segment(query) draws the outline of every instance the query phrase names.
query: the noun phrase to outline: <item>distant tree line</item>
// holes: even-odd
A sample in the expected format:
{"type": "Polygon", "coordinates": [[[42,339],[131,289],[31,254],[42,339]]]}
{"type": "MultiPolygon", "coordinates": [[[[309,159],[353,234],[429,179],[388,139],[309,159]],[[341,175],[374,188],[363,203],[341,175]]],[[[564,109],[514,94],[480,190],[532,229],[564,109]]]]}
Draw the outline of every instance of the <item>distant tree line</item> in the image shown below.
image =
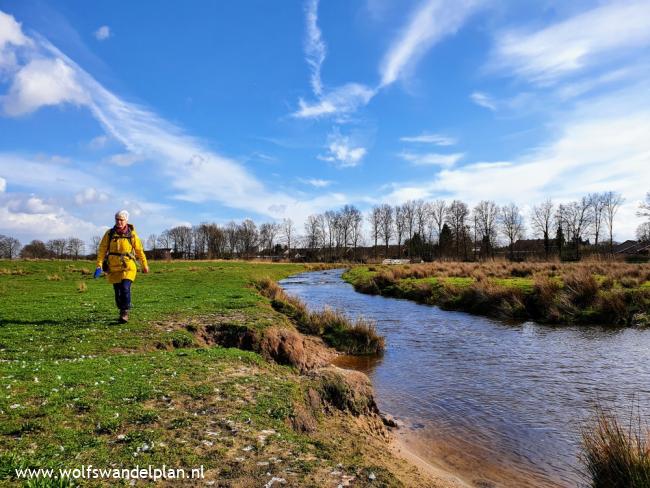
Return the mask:
{"type": "Polygon", "coordinates": [[[46,242],[39,240],[32,240],[29,244],[22,246],[18,239],[11,237],[0,235],[0,258],[11,259],[18,257],[25,258],[35,258],[78,259],[86,257],[85,252],[86,246],[83,240],[73,237],[58,239],[53,239],[46,242]]]}
{"type": "MultiPolygon", "coordinates": [[[[308,216],[300,234],[291,218],[279,222],[266,222],[258,225],[250,219],[225,224],[207,223],[191,226],[177,226],[146,238],[146,248],[151,251],[169,250],[173,258],[183,259],[250,258],[283,258],[325,261],[378,259],[387,257],[404,258],[473,260],[490,259],[501,253],[513,260],[532,253],[548,258],[558,256],[563,259],[580,259],[584,252],[612,253],[615,217],[624,200],[621,193],[610,192],[588,194],[576,201],[557,204],[549,199],[533,206],[526,216],[514,202],[501,206],[490,200],[484,200],[472,207],[460,200],[411,200],[399,205],[380,204],[373,207],[365,215],[353,205],[308,216]],[[527,232],[533,239],[525,240],[527,232]],[[364,222],[368,231],[364,235],[364,222]]],[[[77,238],[55,239],[45,242],[35,240],[22,247],[16,238],[0,236],[0,258],[78,258],[84,255],[84,242],[77,238]]],[[[650,191],[639,206],[637,215],[646,220],[637,228],[637,239],[650,242],[650,191]]],[[[96,252],[101,236],[94,236],[90,245],[90,255],[96,252]]]]}

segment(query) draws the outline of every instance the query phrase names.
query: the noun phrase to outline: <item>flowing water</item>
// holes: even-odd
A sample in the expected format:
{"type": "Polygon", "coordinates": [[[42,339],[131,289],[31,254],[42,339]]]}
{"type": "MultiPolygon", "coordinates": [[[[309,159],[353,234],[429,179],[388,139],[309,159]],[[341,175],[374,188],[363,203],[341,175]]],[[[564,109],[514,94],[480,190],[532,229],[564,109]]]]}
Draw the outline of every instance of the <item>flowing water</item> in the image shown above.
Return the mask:
{"type": "Polygon", "coordinates": [[[386,353],[380,358],[340,357],[339,366],[363,370],[372,380],[380,410],[391,414],[404,424],[398,431],[406,443],[421,457],[457,473],[465,480],[478,486],[580,486],[586,484],[580,474],[580,429],[593,413],[596,404],[612,407],[624,417],[637,408],[646,419],[650,414],[650,330],[599,327],[551,327],[531,323],[509,324],[460,312],[453,312],[404,300],[360,294],[341,279],[342,269],[299,274],[282,281],[281,285],[288,293],[300,297],[311,309],[336,308],[353,317],[361,315],[376,321],[378,332],[386,337],[386,353]]]}

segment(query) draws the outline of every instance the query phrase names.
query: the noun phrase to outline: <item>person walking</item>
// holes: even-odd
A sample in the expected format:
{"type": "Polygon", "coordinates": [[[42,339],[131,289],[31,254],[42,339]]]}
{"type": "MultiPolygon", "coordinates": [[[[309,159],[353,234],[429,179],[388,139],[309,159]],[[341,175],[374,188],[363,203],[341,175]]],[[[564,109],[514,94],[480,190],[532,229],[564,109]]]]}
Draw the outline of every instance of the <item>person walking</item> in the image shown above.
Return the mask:
{"type": "Polygon", "coordinates": [[[119,310],[119,323],[125,323],[129,320],[128,312],[131,307],[131,284],[135,279],[137,271],[136,258],[140,261],[143,273],[149,273],[149,268],[141,241],[137,234],[133,225],[128,223],[129,213],[125,209],[115,213],[115,226],[108,230],[104,235],[99,246],[97,257],[97,272],[101,272],[104,260],[107,259],[108,269],[104,266],[108,281],[113,284],[116,305],[119,310]]]}

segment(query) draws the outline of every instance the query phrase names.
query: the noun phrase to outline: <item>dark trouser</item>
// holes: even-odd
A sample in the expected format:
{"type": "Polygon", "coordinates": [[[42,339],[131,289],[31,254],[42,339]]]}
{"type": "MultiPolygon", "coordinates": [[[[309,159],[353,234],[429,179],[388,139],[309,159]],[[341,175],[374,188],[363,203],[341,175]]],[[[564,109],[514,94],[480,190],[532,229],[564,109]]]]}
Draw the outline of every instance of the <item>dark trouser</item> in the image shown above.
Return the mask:
{"type": "Polygon", "coordinates": [[[132,280],[125,279],[118,283],[113,284],[115,295],[115,300],[117,308],[121,310],[126,310],[130,309],[131,305],[131,288],[132,280]]]}

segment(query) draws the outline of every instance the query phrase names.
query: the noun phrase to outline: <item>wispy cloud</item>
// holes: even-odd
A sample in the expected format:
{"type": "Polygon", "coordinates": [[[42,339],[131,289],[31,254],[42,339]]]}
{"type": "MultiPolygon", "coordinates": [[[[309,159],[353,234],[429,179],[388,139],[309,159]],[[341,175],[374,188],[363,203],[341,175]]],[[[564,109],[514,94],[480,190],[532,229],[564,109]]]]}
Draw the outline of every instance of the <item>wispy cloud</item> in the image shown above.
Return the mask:
{"type": "Polygon", "coordinates": [[[292,114],[295,118],[319,118],[336,115],[347,114],[354,112],[360,107],[365,105],[375,96],[376,91],[364,85],[356,83],[348,83],[325,94],[314,102],[307,102],[301,98],[299,100],[299,110],[292,114]]]}
{"type": "Polygon", "coordinates": [[[100,27],[94,32],[94,34],[97,40],[102,41],[106,40],[107,39],[112,36],[109,26],[105,25],[104,25],[100,27]]]}
{"type": "Polygon", "coordinates": [[[95,137],[91,140],[88,142],[87,147],[90,149],[94,150],[98,150],[103,148],[107,145],[108,141],[108,137],[104,135],[100,135],[100,136],[95,137]]]}
{"type": "Polygon", "coordinates": [[[473,92],[470,96],[471,100],[478,105],[493,111],[497,111],[497,105],[496,101],[486,94],[481,92],[473,92]]]}
{"type": "Polygon", "coordinates": [[[414,14],[406,27],[390,47],[381,64],[380,69],[381,80],[380,87],[389,85],[396,81],[411,66],[415,63],[436,43],[444,37],[455,33],[480,4],[479,0],[461,0],[454,2],[450,2],[443,0],[426,0],[414,14]]]}
{"type": "Polygon", "coordinates": [[[344,168],[353,167],[359,165],[361,161],[367,152],[366,148],[357,145],[352,142],[349,136],[342,136],[339,131],[336,130],[328,136],[329,141],[327,146],[328,152],[324,155],[316,156],[321,160],[333,163],[340,168],[344,168]]]}
{"type": "Polygon", "coordinates": [[[405,136],[400,138],[400,141],[404,142],[413,143],[421,143],[432,144],[440,146],[449,146],[454,145],[458,142],[456,139],[448,136],[437,134],[422,134],[417,136],[405,136]]]}
{"type": "Polygon", "coordinates": [[[142,155],[127,152],[113,155],[107,158],[107,162],[119,166],[123,167],[130,166],[145,159],[142,155]]]}
{"type": "Polygon", "coordinates": [[[465,155],[462,153],[444,154],[436,153],[422,153],[402,152],[398,156],[414,165],[419,166],[437,166],[450,167],[457,163],[465,155]]]}
{"type": "Polygon", "coordinates": [[[460,0],[453,3],[442,0],[426,0],[413,14],[409,23],[389,48],[380,65],[380,83],[376,88],[360,83],[348,83],[327,92],[323,91],[320,75],[320,68],[325,56],[325,47],[321,32],[317,25],[317,1],[309,0],[307,7],[307,61],[312,70],[311,82],[312,88],[317,96],[317,100],[310,102],[300,98],[298,103],[300,108],[291,115],[297,118],[322,118],[349,114],[368,104],[381,89],[393,83],[411,67],[437,42],[447,35],[455,33],[467,18],[484,0],[460,0]]]}
{"type": "Polygon", "coordinates": [[[300,178],[298,180],[303,183],[312,186],[316,188],[324,188],[330,186],[333,182],[329,180],[310,178],[306,179],[300,178]]]}
{"type": "Polygon", "coordinates": [[[326,45],[322,38],[322,34],[318,25],[318,8],[319,0],[308,0],[306,7],[306,33],[305,48],[306,60],[311,69],[311,84],[313,92],[316,96],[320,96],[322,92],[321,68],[326,56],[326,45]]]}
{"type": "Polygon", "coordinates": [[[74,199],[77,205],[82,205],[96,203],[105,203],[109,201],[109,196],[106,192],[98,190],[94,187],[90,187],[83,190],[75,195],[74,199]]]}
{"type": "Polygon", "coordinates": [[[4,193],[6,190],[6,181],[4,178],[0,177],[0,193],[4,193]]]}
{"type": "Polygon", "coordinates": [[[650,3],[646,0],[623,0],[610,2],[539,30],[529,32],[519,30],[502,32],[497,38],[490,66],[497,69],[509,70],[515,75],[540,84],[553,83],[561,77],[575,73],[593,65],[602,64],[629,54],[631,49],[647,47],[650,42],[650,3]]]}

